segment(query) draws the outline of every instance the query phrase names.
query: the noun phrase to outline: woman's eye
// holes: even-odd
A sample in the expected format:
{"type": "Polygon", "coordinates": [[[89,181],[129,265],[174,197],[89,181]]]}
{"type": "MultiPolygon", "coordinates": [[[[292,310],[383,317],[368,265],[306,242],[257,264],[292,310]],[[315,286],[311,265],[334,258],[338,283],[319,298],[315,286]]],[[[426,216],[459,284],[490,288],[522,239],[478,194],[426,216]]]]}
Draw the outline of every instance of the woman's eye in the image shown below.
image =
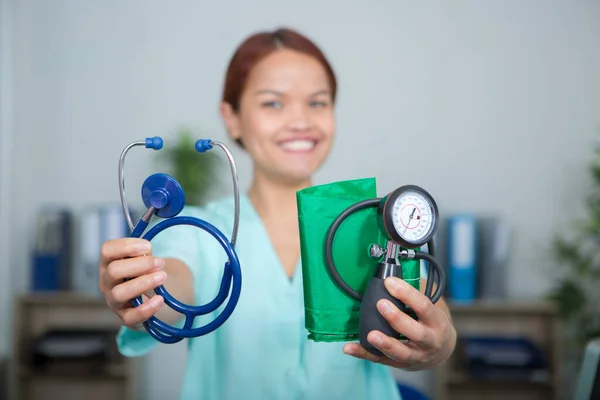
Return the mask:
{"type": "Polygon", "coordinates": [[[327,106],[327,102],[323,101],[312,101],[310,104],[311,107],[325,107],[327,106]]]}
{"type": "Polygon", "coordinates": [[[277,101],[269,101],[263,103],[263,107],[274,108],[281,108],[281,102],[277,101]]]}

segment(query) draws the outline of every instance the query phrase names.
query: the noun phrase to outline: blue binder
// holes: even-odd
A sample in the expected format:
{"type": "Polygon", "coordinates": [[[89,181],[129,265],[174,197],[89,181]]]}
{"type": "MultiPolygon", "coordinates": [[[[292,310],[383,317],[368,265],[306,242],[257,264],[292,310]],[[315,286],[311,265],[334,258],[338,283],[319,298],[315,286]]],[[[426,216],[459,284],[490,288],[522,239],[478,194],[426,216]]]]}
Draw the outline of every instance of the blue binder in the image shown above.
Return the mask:
{"type": "Polygon", "coordinates": [[[463,214],[453,216],[448,219],[448,245],[447,249],[448,255],[448,287],[450,300],[457,303],[472,302],[478,297],[477,288],[477,218],[473,215],[463,214]]]}
{"type": "Polygon", "coordinates": [[[69,289],[70,282],[69,278],[72,265],[73,214],[68,208],[61,208],[51,205],[44,205],[38,214],[37,221],[35,247],[32,254],[30,283],[32,291],[65,291],[69,289]]]}

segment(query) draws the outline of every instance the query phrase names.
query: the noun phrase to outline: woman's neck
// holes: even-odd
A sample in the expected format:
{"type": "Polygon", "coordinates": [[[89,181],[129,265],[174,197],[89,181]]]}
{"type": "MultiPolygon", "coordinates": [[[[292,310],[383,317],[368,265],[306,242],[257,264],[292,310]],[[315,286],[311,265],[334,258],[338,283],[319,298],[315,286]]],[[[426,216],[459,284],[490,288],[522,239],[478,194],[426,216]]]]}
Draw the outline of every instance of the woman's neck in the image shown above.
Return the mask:
{"type": "Polygon", "coordinates": [[[296,192],[310,185],[310,180],[293,184],[283,184],[255,170],[254,179],[248,194],[251,202],[263,222],[272,245],[283,269],[289,278],[293,277],[300,255],[300,241],[298,225],[296,192]]]}
{"type": "Polygon", "coordinates": [[[248,193],[249,198],[257,212],[263,219],[277,218],[280,219],[297,218],[297,207],[296,192],[311,185],[310,180],[299,182],[292,184],[283,184],[267,176],[259,171],[255,171],[252,184],[248,193]]]}

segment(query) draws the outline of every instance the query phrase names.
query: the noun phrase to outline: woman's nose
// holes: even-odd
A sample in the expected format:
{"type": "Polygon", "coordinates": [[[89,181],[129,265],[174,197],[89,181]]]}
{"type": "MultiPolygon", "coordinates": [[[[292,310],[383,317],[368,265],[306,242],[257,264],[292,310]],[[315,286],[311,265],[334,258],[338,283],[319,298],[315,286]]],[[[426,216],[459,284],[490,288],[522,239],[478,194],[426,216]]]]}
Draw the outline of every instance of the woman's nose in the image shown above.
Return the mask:
{"type": "Polygon", "coordinates": [[[290,129],[297,130],[301,130],[301,131],[310,129],[312,125],[309,110],[301,106],[297,106],[292,109],[289,116],[288,125],[290,129]]]}

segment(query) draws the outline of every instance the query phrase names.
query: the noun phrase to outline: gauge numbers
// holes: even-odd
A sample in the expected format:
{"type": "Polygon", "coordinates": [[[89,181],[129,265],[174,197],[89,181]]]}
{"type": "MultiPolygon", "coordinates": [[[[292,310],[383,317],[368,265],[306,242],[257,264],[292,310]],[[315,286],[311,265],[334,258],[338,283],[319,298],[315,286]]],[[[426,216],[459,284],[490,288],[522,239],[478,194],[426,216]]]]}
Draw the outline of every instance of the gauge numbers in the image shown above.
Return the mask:
{"type": "Polygon", "coordinates": [[[416,243],[422,242],[424,237],[430,232],[433,224],[434,212],[431,204],[426,197],[421,194],[414,191],[408,191],[400,195],[392,207],[392,218],[395,228],[399,235],[409,242],[416,243]]]}
{"type": "Polygon", "coordinates": [[[387,236],[401,245],[406,246],[421,246],[428,242],[434,233],[437,226],[438,212],[437,205],[431,196],[424,190],[418,186],[408,185],[399,188],[390,193],[380,208],[380,217],[387,236]]]}

